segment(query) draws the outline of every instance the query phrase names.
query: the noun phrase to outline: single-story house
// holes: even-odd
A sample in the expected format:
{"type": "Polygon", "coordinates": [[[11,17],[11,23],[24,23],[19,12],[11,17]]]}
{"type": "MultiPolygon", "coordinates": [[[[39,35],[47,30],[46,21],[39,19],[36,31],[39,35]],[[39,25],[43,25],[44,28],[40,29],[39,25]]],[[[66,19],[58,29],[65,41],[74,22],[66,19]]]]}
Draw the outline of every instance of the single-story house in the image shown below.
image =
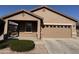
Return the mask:
{"type": "Polygon", "coordinates": [[[5,22],[4,34],[8,34],[9,38],[11,36],[15,36],[21,38],[25,37],[23,38],[31,37],[40,39],[43,38],[72,38],[77,36],[76,29],[76,23],[77,21],[73,18],[63,14],[52,9],[47,6],[42,6],[37,8],[36,8],[30,11],[22,10],[18,11],[8,15],[2,17],[2,18],[5,22]]]}

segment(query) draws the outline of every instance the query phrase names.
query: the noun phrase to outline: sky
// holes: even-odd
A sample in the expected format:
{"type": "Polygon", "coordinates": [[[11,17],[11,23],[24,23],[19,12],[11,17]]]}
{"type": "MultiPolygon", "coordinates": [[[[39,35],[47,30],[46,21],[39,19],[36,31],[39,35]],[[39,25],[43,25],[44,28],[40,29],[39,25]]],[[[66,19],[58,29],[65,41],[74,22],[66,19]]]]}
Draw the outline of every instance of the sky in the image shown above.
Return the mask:
{"type": "MultiPolygon", "coordinates": [[[[63,13],[68,16],[70,16],[78,20],[79,20],[79,5],[49,5],[47,6],[59,12],[63,13]]],[[[21,9],[29,10],[29,11],[40,6],[41,5],[0,5],[0,16],[4,16],[17,11],[18,10],[23,10],[21,9]]]]}

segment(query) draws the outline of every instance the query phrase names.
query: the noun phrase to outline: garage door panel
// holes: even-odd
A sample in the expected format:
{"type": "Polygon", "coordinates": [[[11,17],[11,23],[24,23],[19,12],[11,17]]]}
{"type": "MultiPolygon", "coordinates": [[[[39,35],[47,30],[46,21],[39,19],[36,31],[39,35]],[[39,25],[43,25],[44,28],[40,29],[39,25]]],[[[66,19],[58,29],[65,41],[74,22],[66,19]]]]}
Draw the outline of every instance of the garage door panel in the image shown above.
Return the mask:
{"type": "Polygon", "coordinates": [[[42,28],[42,33],[41,31],[42,37],[49,38],[64,38],[68,37],[66,38],[71,37],[71,28],[57,28],[45,27],[46,28],[42,28]]]}

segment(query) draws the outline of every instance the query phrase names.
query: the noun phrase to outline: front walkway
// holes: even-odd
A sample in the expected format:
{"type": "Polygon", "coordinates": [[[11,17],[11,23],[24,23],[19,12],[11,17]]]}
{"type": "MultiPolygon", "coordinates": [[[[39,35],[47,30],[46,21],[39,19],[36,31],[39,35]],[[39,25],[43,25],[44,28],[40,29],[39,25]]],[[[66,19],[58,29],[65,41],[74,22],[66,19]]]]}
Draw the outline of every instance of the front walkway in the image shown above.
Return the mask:
{"type": "Polygon", "coordinates": [[[56,54],[79,54],[79,39],[50,39],[48,40],[44,40],[45,45],[49,53],[56,54]]]}

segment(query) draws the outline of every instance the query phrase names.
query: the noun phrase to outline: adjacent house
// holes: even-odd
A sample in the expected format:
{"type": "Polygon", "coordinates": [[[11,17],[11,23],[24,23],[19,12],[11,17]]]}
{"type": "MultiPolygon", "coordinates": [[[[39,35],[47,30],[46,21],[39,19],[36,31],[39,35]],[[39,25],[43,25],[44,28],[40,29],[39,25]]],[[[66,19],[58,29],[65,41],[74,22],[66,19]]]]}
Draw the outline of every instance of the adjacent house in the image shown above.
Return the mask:
{"type": "Polygon", "coordinates": [[[42,38],[71,38],[76,37],[77,33],[76,32],[76,23],[77,21],[71,17],[67,16],[52,9],[47,6],[43,6],[36,8],[31,11],[21,10],[16,12],[2,17],[2,18],[5,22],[4,34],[8,34],[9,38],[11,36],[15,36],[19,38],[25,38],[29,37],[41,39],[42,38]]]}

